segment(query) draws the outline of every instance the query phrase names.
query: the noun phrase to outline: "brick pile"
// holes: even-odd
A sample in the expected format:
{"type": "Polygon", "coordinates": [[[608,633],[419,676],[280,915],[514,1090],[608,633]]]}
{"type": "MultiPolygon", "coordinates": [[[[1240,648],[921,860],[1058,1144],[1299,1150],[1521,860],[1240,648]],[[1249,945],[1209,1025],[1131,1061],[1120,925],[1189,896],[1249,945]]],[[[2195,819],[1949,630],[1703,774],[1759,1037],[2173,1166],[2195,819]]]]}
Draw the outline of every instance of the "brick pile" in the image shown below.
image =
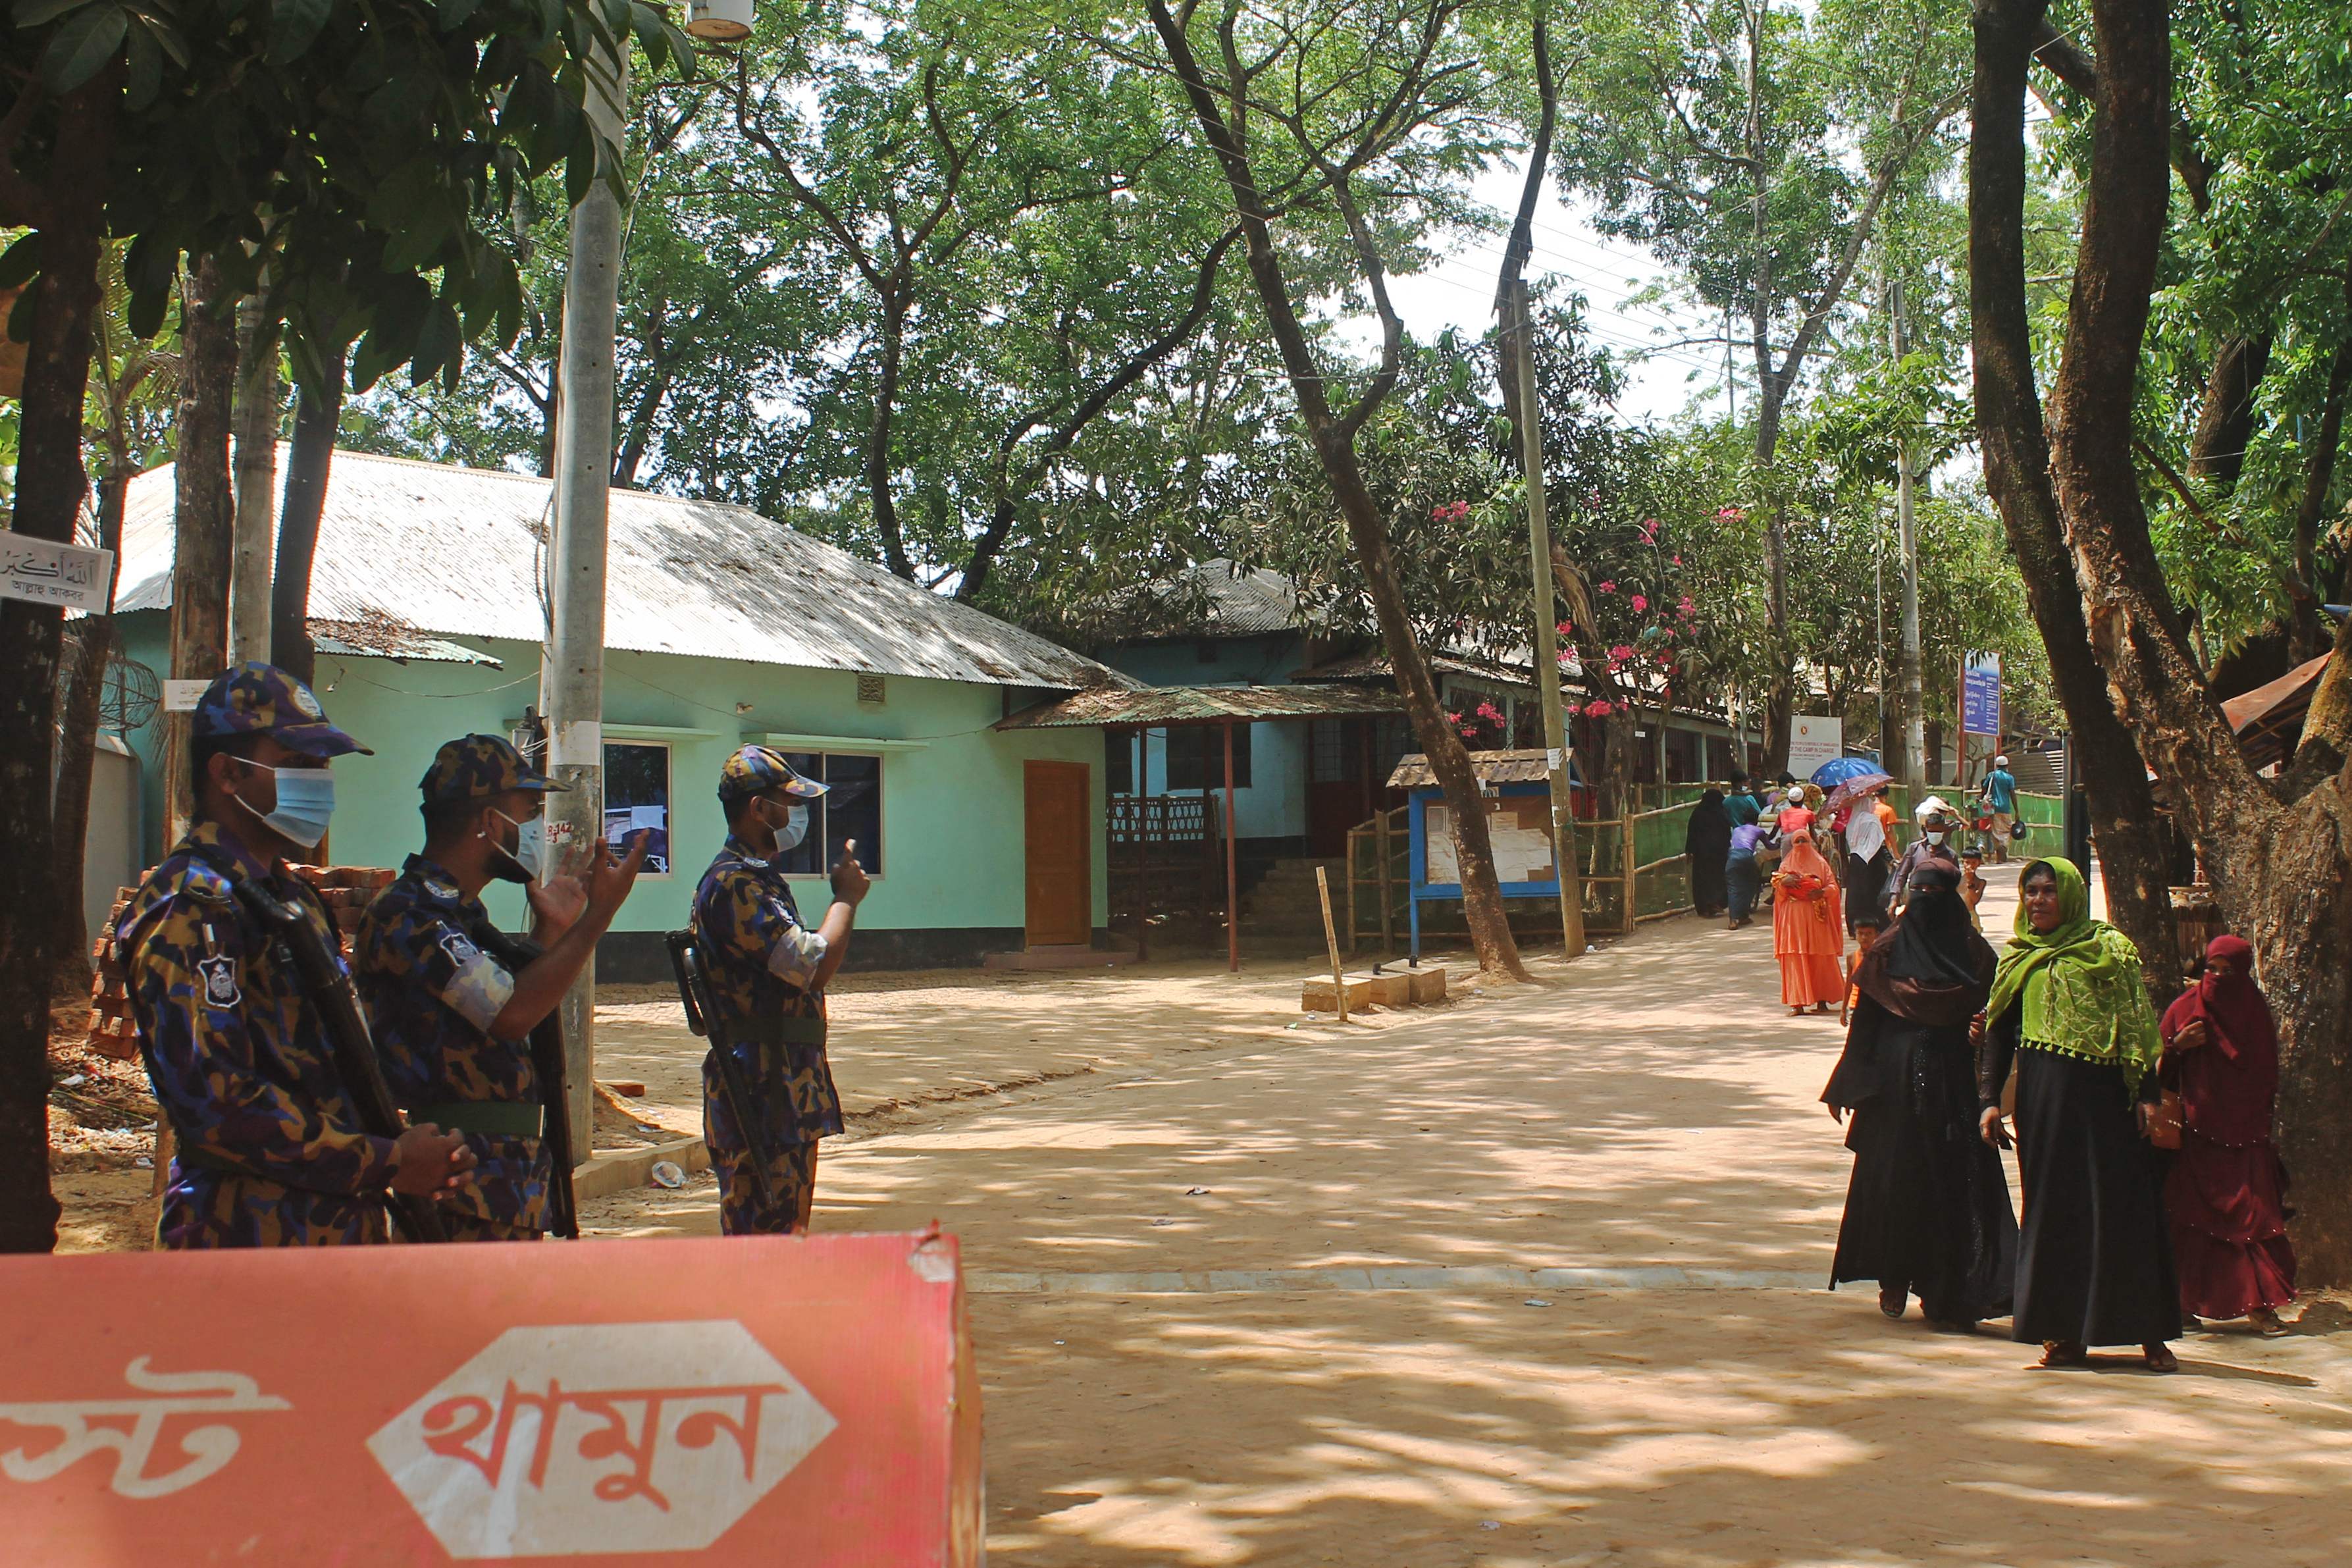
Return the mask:
{"type": "MultiPolygon", "coordinates": [[[[137,1057],[134,1028],[130,1016],[123,970],[111,950],[110,935],[137,889],[121,887],[92,949],[96,971],[92,984],[92,1002],[87,1023],[86,1044],[91,1052],[118,1060],[137,1057]]],[[[370,901],[397,878],[395,870],[384,868],[292,866],[289,868],[318,891],[334,921],[346,952],[370,901]]]]}

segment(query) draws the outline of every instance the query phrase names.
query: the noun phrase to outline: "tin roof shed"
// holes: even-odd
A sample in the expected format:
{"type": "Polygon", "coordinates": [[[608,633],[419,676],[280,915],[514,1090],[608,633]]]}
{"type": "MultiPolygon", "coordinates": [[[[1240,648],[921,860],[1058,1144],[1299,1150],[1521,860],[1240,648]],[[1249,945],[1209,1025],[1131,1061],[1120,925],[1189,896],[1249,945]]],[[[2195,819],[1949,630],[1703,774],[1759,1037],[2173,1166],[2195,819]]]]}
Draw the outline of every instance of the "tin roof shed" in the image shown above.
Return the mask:
{"type": "MultiPolygon", "coordinates": [[[[608,648],[975,683],[1073,690],[1134,684],[1117,671],[972,607],[954,602],[740,506],[616,489],[611,492],[606,638],[608,648]]],[[[339,450],[331,471],[309,605],[314,626],[328,635],[366,626],[370,643],[421,658],[480,657],[446,638],[500,638],[540,644],[547,633],[541,592],[553,503],[549,479],[339,450]]],[[[121,613],[170,607],[174,477],[169,465],[135,479],[127,500],[117,610],[121,613]]]]}

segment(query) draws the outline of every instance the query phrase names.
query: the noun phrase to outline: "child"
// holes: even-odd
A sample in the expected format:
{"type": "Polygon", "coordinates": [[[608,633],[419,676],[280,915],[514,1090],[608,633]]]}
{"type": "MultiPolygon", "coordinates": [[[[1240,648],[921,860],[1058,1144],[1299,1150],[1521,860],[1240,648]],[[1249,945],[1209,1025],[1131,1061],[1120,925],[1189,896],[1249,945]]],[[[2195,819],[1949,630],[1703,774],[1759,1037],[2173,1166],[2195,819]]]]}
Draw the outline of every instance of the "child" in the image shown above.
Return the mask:
{"type": "Polygon", "coordinates": [[[1847,991],[1840,1019],[1842,1025],[1851,1025],[1853,1013],[1859,1002],[1858,973],[1864,959],[1879,935],[1880,926],[1875,918],[1865,918],[1855,922],[1856,946],[1847,971],[1847,991]]]}
{"type": "Polygon", "coordinates": [[[1981,931],[1981,922],[1978,910],[1987,885],[1981,876],[1984,859],[1983,848],[1973,845],[1962,849],[1960,857],[1962,870],[1961,894],[1973,923],[1981,931]]]}

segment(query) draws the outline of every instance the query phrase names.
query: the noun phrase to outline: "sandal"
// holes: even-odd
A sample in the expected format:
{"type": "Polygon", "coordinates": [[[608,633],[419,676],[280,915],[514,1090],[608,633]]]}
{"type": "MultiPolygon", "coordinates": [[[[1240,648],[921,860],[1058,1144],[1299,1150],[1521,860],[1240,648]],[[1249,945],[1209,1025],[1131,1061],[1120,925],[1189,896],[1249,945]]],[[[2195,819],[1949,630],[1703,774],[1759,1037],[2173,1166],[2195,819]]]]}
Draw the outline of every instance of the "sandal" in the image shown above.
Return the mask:
{"type": "Polygon", "coordinates": [[[2043,1342],[2043,1353],[2040,1365],[2044,1368],[2055,1369],[2084,1366],[2089,1363],[2086,1349],[2081,1342],[2053,1341],[2043,1342]]]}
{"type": "Polygon", "coordinates": [[[1908,1305],[1908,1289],[1899,1286],[1882,1287],[1878,1299],[1879,1309],[1884,1316],[1891,1320],[1899,1320],[1904,1316],[1908,1305]]]}
{"type": "Polygon", "coordinates": [[[2143,1347],[2145,1363],[2149,1372],[2160,1374],[2168,1374],[2179,1371],[2179,1359],[2167,1344],[2154,1342],[2143,1347]]]}
{"type": "Polygon", "coordinates": [[[2278,1318],[2274,1310],[2265,1307],[2257,1309],[2248,1314],[2248,1321],[2254,1332],[2263,1337],[2274,1338],[2285,1336],[2291,1332],[2289,1327],[2278,1318]]]}

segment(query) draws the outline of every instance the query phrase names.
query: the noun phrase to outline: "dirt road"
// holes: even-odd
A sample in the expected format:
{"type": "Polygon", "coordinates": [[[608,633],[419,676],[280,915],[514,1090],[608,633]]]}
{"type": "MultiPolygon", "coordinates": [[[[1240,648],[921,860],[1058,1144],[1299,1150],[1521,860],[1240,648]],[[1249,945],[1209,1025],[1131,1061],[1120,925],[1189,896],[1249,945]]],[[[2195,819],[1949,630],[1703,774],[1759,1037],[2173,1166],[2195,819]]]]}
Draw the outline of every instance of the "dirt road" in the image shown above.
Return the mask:
{"type": "MultiPolygon", "coordinates": [[[[1868,1289],[1822,1292],[1848,1160],[1816,1098],[1842,1037],[1834,1022],[1780,1011],[1768,932],[1681,921],[1569,966],[1538,962],[1539,983],[1431,1013],[1285,1029],[1295,976],[1186,977],[1145,1006],[1115,978],[988,1001],[974,1048],[1035,1054],[1041,1027],[1064,1067],[1007,1092],[952,1093],[877,1091],[929,1047],[875,1025],[874,1055],[862,1058],[854,997],[835,1030],[841,1075],[865,1135],[828,1147],[820,1178],[820,1228],[906,1229],[936,1217],[962,1238],[987,1402],[992,1561],[1022,1568],[1162,1564],[1538,1565],[1938,1564],[2335,1564],[2352,1552],[2352,1315],[2336,1300],[2310,1303],[2294,1337],[2190,1336],[2179,1377],[2155,1379],[2121,1356],[2086,1373],[2029,1372],[2030,1348],[1884,1321],[1868,1289]]],[[[715,1229],[707,1178],[679,1194],[608,1200],[588,1216],[605,1232],[715,1229]]],[[[2005,872],[1988,924],[2007,927],[2005,872]]]]}

